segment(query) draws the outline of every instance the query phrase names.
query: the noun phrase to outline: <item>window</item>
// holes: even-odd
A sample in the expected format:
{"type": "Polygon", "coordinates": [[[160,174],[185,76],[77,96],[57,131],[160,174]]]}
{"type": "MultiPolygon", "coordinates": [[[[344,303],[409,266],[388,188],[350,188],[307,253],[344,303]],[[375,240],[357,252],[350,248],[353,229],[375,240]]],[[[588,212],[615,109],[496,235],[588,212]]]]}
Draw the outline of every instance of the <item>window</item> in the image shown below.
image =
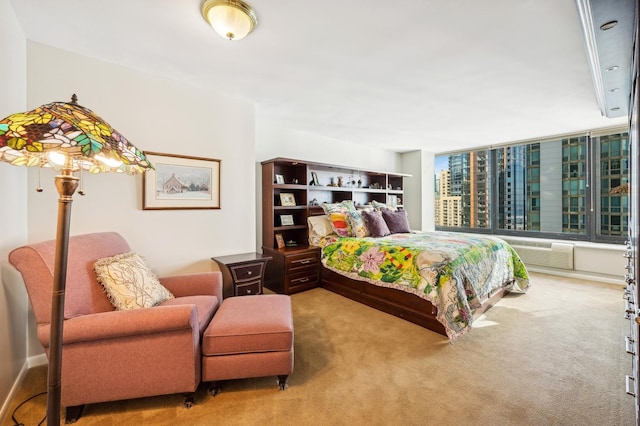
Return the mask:
{"type": "Polygon", "coordinates": [[[624,189],[628,181],[629,147],[627,132],[592,136],[584,135],[505,146],[497,148],[436,156],[436,228],[441,229],[457,228],[482,232],[503,233],[621,243],[627,233],[628,197],[624,189]]]}
{"type": "Polygon", "coordinates": [[[491,194],[491,176],[490,161],[488,161],[489,150],[480,150],[456,155],[452,155],[436,158],[436,210],[435,214],[436,220],[436,225],[446,227],[483,228],[490,228],[490,215],[489,202],[491,194]],[[456,215],[450,214],[455,211],[456,215]]]}

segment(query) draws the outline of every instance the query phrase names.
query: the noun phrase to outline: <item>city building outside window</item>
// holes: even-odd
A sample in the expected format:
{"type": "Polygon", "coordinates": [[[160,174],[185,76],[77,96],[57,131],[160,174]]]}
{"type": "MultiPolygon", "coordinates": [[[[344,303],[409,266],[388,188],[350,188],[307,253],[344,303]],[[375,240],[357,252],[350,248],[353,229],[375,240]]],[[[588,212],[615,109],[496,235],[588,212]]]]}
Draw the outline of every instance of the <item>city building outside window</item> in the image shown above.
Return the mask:
{"type": "Polygon", "coordinates": [[[440,155],[435,157],[435,209],[436,229],[459,230],[523,235],[609,242],[622,242],[627,234],[629,154],[628,134],[624,132],[597,135],[581,135],[440,155]]]}

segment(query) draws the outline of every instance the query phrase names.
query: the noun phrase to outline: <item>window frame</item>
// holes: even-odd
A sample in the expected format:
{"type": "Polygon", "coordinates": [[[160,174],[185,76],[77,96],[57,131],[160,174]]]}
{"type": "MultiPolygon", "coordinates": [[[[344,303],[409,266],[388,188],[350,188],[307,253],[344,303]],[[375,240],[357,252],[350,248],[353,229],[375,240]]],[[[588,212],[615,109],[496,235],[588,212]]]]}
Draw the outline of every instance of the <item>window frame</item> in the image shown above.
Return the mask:
{"type": "MultiPolygon", "coordinates": [[[[445,231],[500,235],[516,237],[520,237],[601,243],[624,244],[629,223],[627,218],[626,225],[627,229],[622,231],[623,235],[604,235],[600,233],[602,216],[599,211],[602,205],[599,194],[595,191],[601,191],[601,149],[600,140],[602,136],[621,134],[629,140],[628,129],[620,128],[608,129],[560,136],[485,147],[476,147],[470,150],[438,153],[436,157],[464,154],[481,151],[487,151],[487,163],[484,168],[490,168],[490,195],[488,200],[489,216],[489,226],[482,228],[467,226],[446,226],[435,224],[435,230],[445,231]],[[498,174],[497,150],[507,147],[527,146],[532,144],[585,137],[585,156],[582,166],[578,166],[577,175],[581,175],[580,167],[584,167],[584,233],[552,232],[529,230],[503,229],[498,227],[499,219],[498,187],[499,183],[498,174]]],[[[621,198],[620,205],[621,211],[621,226],[625,226],[624,216],[626,207],[628,217],[629,200],[625,203],[621,198]]],[[[529,192],[529,183],[524,186],[523,194],[529,200],[531,196],[529,192]]],[[[626,178],[628,182],[630,172],[628,165],[631,160],[627,146],[627,173],[626,178]]],[[[540,204],[538,202],[536,212],[540,215],[540,204]]],[[[623,160],[621,164],[621,174],[624,169],[623,160]]],[[[571,146],[568,150],[571,156],[571,146]]],[[[611,217],[609,211],[606,216],[611,217]]],[[[538,201],[542,198],[537,195],[538,201]]],[[[621,146],[620,151],[625,152],[621,146]]],[[[538,153],[538,165],[540,160],[538,153]]],[[[580,210],[580,202],[577,209],[580,210]]]]}

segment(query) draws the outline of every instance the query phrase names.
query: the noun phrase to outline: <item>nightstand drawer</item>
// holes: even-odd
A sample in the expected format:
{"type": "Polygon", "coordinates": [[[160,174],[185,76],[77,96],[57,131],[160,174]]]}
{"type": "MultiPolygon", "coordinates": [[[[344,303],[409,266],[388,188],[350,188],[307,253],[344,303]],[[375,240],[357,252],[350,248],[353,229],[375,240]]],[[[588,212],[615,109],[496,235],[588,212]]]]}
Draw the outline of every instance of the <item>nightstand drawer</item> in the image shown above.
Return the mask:
{"type": "Polygon", "coordinates": [[[258,294],[262,293],[261,285],[261,281],[260,280],[251,282],[245,284],[237,285],[235,289],[236,293],[235,296],[240,296],[258,294]]]}
{"type": "Polygon", "coordinates": [[[234,282],[239,283],[250,280],[256,280],[261,278],[263,274],[264,262],[258,262],[260,263],[255,263],[235,266],[231,266],[230,269],[233,276],[234,282]]]}
{"type": "Polygon", "coordinates": [[[289,288],[293,289],[297,289],[297,287],[313,288],[319,285],[319,272],[317,268],[312,268],[306,270],[299,273],[293,274],[288,275],[286,279],[289,288]]]}
{"type": "Polygon", "coordinates": [[[307,270],[317,270],[319,263],[319,251],[312,251],[304,253],[288,256],[286,257],[285,266],[287,274],[295,274],[307,270]]]}

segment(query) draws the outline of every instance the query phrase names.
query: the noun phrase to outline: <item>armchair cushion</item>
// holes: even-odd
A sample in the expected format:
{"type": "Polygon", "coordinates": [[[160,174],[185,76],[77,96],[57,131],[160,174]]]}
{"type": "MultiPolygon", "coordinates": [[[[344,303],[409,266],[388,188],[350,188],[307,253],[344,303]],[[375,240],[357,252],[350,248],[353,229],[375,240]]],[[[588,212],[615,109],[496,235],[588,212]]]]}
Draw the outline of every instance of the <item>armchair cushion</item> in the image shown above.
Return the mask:
{"type": "Polygon", "coordinates": [[[173,294],[162,285],[155,274],[148,268],[141,256],[134,252],[130,252],[96,260],[94,267],[98,281],[103,287],[109,299],[116,309],[125,310],[151,307],[173,298],[173,294]]]}

